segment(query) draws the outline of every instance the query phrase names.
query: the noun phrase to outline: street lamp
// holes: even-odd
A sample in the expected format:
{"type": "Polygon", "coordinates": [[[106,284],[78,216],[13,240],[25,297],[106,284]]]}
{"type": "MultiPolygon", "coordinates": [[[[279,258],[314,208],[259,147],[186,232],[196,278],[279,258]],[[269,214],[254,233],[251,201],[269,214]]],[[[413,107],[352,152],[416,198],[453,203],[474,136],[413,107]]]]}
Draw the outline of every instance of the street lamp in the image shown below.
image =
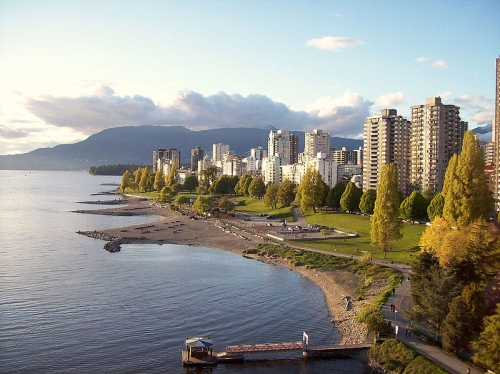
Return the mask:
{"type": "Polygon", "coordinates": [[[397,312],[399,311],[395,310],[394,309],[395,313],[395,322],[397,322],[397,312]]]}

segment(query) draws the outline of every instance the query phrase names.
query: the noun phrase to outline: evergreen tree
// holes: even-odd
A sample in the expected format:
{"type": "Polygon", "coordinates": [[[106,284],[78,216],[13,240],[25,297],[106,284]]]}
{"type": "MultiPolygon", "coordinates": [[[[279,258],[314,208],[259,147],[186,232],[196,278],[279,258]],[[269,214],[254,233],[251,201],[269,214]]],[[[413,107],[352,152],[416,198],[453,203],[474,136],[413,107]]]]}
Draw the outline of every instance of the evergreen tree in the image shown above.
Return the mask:
{"type": "Polygon", "coordinates": [[[341,207],[340,201],[343,194],[346,188],[345,184],[341,182],[337,182],[334,187],[330,190],[326,199],[327,205],[337,209],[341,207]]]}
{"type": "Polygon", "coordinates": [[[371,242],[376,245],[380,246],[384,252],[384,259],[390,247],[390,243],[395,240],[399,240],[402,236],[401,231],[402,227],[402,223],[399,218],[399,203],[397,170],[394,164],[387,164],[382,167],[380,180],[377,186],[377,198],[375,204],[374,213],[371,219],[371,242]]]}
{"type": "Polygon", "coordinates": [[[500,303],[499,303],[495,314],[484,319],[485,328],[481,333],[477,341],[473,342],[472,346],[477,352],[473,357],[474,362],[485,365],[495,372],[500,372],[500,303]]]}
{"type": "Polygon", "coordinates": [[[265,205],[271,207],[274,211],[276,208],[276,206],[278,202],[278,188],[275,184],[271,184],[267,186],[265,195],[264,196],[263,201],[265,205]]]}
{"type": "Polygon", "coordinates": [[[432,221],[438,216],[442,217],[443,215],[443,211],[445,200],[444,202],[444,197],[442,193],[437,193],[431,201],[427,209],[428,218],[432,221]]]}
{"type": "Polygon", "coordinates": [[[285,180],[279,184],[277,193],[278,201],[281,205],[287,207],[291,205],[295,198],[295,187],[294,183],[287,179],[285,180]]]}
{"type": "Polygon", "coordinates": [[[465,226],[478,219],[488,220],[492,206],[492,200],[489,194],[484,168],[484,160],[482,152],[477,139],[472,131],[467,131],[464,136],[461,154],[454,160],[449,163],[450,172],[446,171],[443,193],[445,201],[443,212],[444,217],[451,220],[459,227],[465,226]]]}
{"type": "Polygon", "coordinates": [[[304,212],[311,207],[316,214],[316,207],[320,206],[324,195],[323,181],[319,171],[310,166],[309,166],[306,171],[297,190],[299,193],[300,199],[299,203],[301,208],[303,212],[304,212]]]}
{"type": "Polygon", "coordinates": [[[175,159],[172,164],[166,181],[166,186],[172,187],[176,182],[177,184],[178,174],[178,164],[177,159],[175,159]]]}
{"type": "Polygon", "coordinates": [[[376,197],[376,191],[372,189],[367,189],[363,194],[361,197],[359,205],[360,211],[365,214],[372,215],[374,212],[376,197]]]}
{"type": "Polygon", "coordinates": [[[262,177],[257,177],[253,178],[248,188],[248,192],[250,197],[258,198],[263,196],[266,192],[266,188],[262,177]]]}
{"type": "Polygon", "coordinates": [[[428,215],[426,214],[427,204],[425,198],[421,194],[414,190],[400,205],[400,214],[402,218],[409,220],[413,222],[419,219],[424,219],[428,215]]]}
{"type": "Polygon", "coordinates": [[[456,354],[465,351],[471,338],[470,333],[469,319],[468,321],[469,314],[465,303],[461,297],[457,296],[451,303],[449,312],[443,324],[443,349],[456,354]]]}
{"type": "Polygon", "coordinates": [[[157,170],[155,174],[154,184],[153,186],[156,191],[161,191],[164,186],[166,185],[165,180],[165,178],[163,173],[161,170],[157,170]]]}
{"type": "Polygon", "coordinates": [[[362,195],[362,191],[356,186],[354,182],[350,181],[347,185],[343,194],[342,195],[340,202],[342,209],[351,212],[359,209],[359,206],[362,195]]]}

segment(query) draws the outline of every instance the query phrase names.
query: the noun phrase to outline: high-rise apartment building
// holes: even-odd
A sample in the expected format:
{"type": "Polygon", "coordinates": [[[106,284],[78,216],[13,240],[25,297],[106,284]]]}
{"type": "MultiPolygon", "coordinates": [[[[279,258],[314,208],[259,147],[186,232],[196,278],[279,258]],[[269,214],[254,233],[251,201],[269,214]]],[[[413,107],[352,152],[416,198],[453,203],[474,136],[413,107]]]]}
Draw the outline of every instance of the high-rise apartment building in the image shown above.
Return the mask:
{"type": "Polygon", "coordinates": [[[158,169],[158,161],[166,158],[166,153],[167,153],[166,149],[159,149],[154,151],[153,152],[152,163],[153,169],[153,173],[157,173],[156,172],[158,169]]]}
{"type": "Polygon", "coordinates": [[[346,147],[342,147],[342,149],[333,151],[332,154],[332,160],[336,162],[336,163],[340,165],[351,164],[357,164],[358,156],[358,155],[357,151],[350,150],[346,147]]]}
{"type": "Polygon", "coordinates": [[[410,189],[421,191],[430,189],[437,193],[441,191],[443,187],[445,172],[449,161],[453,154],[457,154],[461,152],[463,138],[468,126],[467,122],[462,121],[460,117],[460,107],[453,105],[442,104],[440,96],[426,99],[425,105],[411,106],[412,115],[411,124],[411,152],[410,189]]]}
{"type": "Polygon", "coordinates": [[[154,174],[157,170],[162,170],[164,165],[165,161],[172,161],[177,160],[179,168],[181,157],[181,152],[176,149],[170,149],[167,151],[166,149],[159,149],[153,152],[153,170],[154,174]]]}
{"type": "Polygon", "coordinates": [[[410,163],[410,136],[411,122],[397,114],[397,110],[393,109],[383,109],[380,116],[368,117],[364,124],[363,169],[363,190],[372,189],[376,189],[383,165],[392,163],[395,164],[398,172],[398,189],[406,195],[408,192],[408,186],[410,163]]]}
{"type": "Polygon", "coordinates": [[[214,163],[217,167],[221,167],[223,159],[223,155],[229,153],[230,151],[230,147],[231,146],[220,143],[216,144],[213,144],[213,150],[212,159],[214,163]]]}
{"type": "Polygon", "coordinates": [[[292,152],[293,145],[291,143],[291,135],[288,130],[283,130],[271,130],[269,134],[268,141],[268,157],[271,158],[277,157],[281,158],[285,161],[284,164],[289,164],[293,163],[293,159],[292,152]]]}
{"type": "Polygon", "coordinates": [[[319,152],[326,155],[326,157],[330,157],[330,133],[323,133],[323,131],[319,129],[315,129],[311,132],[305,132],[305,142],[304,153],[305,159],[310,159],[308,158],[316,159],[319,152]]]}
{"type": "Polygon", "coordinates": [[[198,162],[204,158],[205,154],[205,151],[200,147],[198,146],[191,150],[191,171],[193,172],[197,172],[198,170],[198,162]]]}
{"type": "Polygon", "coordinates": [[[496,206],[496,210],[500,212],[500,56],[496,60],[496,83],[495,106],[495,116],[493,126],[493,142],[495,143],[494,166],[494,195],[496,206]]]}

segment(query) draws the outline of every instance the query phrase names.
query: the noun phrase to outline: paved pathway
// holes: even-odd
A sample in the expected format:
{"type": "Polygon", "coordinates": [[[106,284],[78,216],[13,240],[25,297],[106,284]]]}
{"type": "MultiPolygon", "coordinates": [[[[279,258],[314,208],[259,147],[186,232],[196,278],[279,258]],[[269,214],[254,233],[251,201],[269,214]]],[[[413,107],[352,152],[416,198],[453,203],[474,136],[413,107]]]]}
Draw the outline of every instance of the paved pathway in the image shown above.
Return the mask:
{"type": "MultiPolygon", "coordinates": [[[[410,324],[408,320],[404,317],[404,311],[413,307],[411,295],[411,282],[408,281],[410,267],[409,266],[384,260],[373,260],[374,263],[394,268],[400,271],[404,277],[403,281],[395,290],[394,294],[390,296],[382,308],[382,312],[385,318],[393,321],[398,327],[398,339],[406,345],[440,366],[444,369],[451,373],[466,374],[470,368],[470,374],[479,374],[483,372],[477,370],[456,358],[449,355],[440,349],[421,340],[413,334],[409,336],[405,336],[405,330],[410,324]],[[390,304],[394,304],[396,312],[391,311],[390,304]]],[[[306,227],[307,223],[301,213],[299,208],[293,208],[293,214],[297,224],[306,227]]],[[[339,257],[351,257],[351,255],[302,247],[305,249],[339,257]]],[[[291,243],[287,242],[289,246],[299,247],[295,242],[291,243]]]]}

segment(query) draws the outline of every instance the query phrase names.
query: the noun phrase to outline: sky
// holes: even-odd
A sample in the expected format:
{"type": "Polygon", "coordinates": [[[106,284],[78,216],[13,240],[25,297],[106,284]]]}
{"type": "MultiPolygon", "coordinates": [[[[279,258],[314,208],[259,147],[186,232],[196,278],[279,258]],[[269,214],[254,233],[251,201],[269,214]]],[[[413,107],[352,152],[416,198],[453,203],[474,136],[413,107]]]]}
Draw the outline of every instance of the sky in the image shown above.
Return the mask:
{"type": "Polygon", "coordinates": [[[460,105],[461,118],[469,123],[469,129],[482,127],[484,140],[491,140],[491,123],[494,115],[495,61],[500,55],[500,0],[341,1],[245,0],[232,1],[210,0],[144,0],[138,1],[100,0],[0,0],[0,154],[20,154],[39,148],[78,142],[95,133],[111,127],[151,125],[181,125],[193,130],[230,127],[278,128],[301,131],[319,128],[333,136],[362,138],[364,120],[386,108],[393,108],[410,120],[410,106],[424,104],[426,98],[440,96],[444,104],[460,105]]]}

